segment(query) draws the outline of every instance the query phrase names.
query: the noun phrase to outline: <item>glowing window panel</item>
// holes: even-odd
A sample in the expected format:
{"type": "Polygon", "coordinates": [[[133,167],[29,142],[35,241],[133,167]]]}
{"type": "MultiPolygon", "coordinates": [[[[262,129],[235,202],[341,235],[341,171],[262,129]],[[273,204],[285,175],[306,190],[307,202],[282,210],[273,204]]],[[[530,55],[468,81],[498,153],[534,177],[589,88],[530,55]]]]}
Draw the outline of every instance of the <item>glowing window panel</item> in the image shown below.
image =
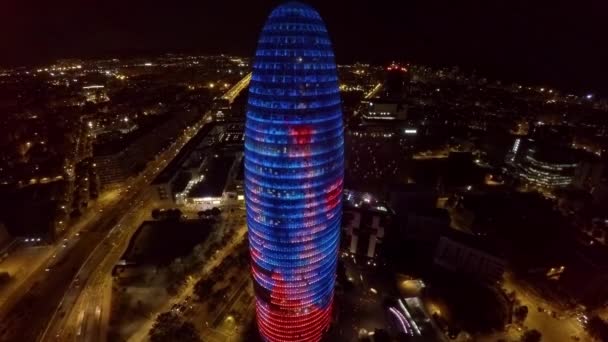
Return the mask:
{"type": "Polygon", "coordinates": [[[344,169],[344,133],[338,77],[330,40],[325,26],[319,14],[309,6],[294,1],[273,9],[261,33],[254,61],[249,93],[245,133],[245,201],[247,213],[248,234],[256,299],[257,322],[261,337],[267,341],[319,341],[330,326],[340,230],[344,169]]]}

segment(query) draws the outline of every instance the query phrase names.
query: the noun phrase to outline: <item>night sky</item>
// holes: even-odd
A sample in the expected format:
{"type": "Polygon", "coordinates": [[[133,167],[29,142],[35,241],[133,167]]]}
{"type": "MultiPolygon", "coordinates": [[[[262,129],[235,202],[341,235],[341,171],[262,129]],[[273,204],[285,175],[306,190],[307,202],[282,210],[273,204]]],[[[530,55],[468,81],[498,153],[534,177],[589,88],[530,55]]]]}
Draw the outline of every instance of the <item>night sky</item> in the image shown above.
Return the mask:
{"type": "MultiPolygon", "coordinates": [[[[577,1],[503,0],[468,1],[460,0],[383,0],[361,1],[324,0],[307,2],[319,10],[326,22],[333,40],[338,62],[362,61],[384,63],[394,59],[437,66],[459,66],[464,70],[476,70],[479,75],[576,91],[608,93],[608,0],[577,1]]],[[[257,0],[242,1],[174,0],[159,1],[155,0],[45,0],[2,0],[0,7],[0,65],[23,65],[49,62],[62,57],[88,57],[176,52],[253,54],[258,33],[272,7],[282,2],[257,0]]]]}

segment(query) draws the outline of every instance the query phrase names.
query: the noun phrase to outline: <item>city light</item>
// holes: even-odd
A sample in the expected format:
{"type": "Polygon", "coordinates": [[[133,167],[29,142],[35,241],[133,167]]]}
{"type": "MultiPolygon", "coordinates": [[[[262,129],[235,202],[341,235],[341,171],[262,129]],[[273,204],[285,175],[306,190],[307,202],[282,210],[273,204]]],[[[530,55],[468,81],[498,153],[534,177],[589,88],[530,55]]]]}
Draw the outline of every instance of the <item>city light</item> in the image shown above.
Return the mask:
{"type": "Polygon", "coordinates": [[[496,11],[488,6],[462,11],[456,2],[417,12],[410,26],[401,24],[408,2],[366,4],[323,2],[327,22],[308,4],[292,0],[278,2],[262,23],[253,21],[264,7],[254,1],[221,4],[209,10],[202,1],[169,3],[150,21],[148,8],[116,18],[130,23],[116,33],[115,20],[95,20],[105,11],[75,1],[69,8],[70,16],[95,27],[81,31],[71,20],[54,20],[52,32],[62,32],[58,40],[45,33],[48,21],[67,9],[62,6],[30,6],[14,20],[29,31],[42,33],[30,41],[18,35],[3,43],[0,89],[2,147],[0,154],[0,274],[2,325],[0,341],[193,340],[288,342],[420,340],[489,341],[586,341],[599,340],[608,329],[608,272],[608,103],[602,46],[603,30],[590,30],[565,40],[572,28],[597,27],[597,16],[572,16],[572,7],[552,6],[551,14],[509,31],[513,17],[544,12],[546,7],[529,1],[523,9],[509,2],[496,11]],[[484,29],[474,31],[477,44],[465,44],[450,38],[470,36],[470,27],[432,17],[449,12],[462,23],[484,21],[484,29]],[[539,41],[559,42],[567,54],[552,53],[554,45],[539,41]],[[202,36],[194,26],[201,23],[214,28],[202,36]],[[553,22],[552,17],[569,17],[568,26],[553,22]],[[183,26],[183,21],[196,17],[195,24],[183,26]]]}

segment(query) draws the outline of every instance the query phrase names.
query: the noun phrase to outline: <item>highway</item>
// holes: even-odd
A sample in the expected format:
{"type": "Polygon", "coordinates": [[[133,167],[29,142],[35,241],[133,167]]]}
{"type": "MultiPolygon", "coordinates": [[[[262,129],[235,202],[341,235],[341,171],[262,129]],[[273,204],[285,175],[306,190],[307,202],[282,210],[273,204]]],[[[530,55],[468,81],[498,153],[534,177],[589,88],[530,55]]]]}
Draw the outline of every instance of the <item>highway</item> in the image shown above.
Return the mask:
{"type": "Polygon", "coordinates": [[[105,341],[105,328],[109,315],[109,303],[111,288],[111,281],[110,277],[112,269],[123,253],[127,246],[130,236],[134,233],[141,222],[146,219],[153,208],[153,202],[150,195],[144,195],[142,200],[136,203],[107,236],[92,254],[79,273],[78,282],[83,284],[73,284],[64,297],[62,309],[68,313],[64,315],[55,315],[48,326],[46,333],[42,336],[41,340],[74,341],[105,341]]]}
{"type": "Polygon", "coordinates": [[[93,243],[106,222],[111,221],[113,217],[103,217],[98,213],[116,208],[121,204],[118,191],[105,192],[96,203],[73,225],[68,229],[63,239],[52,245],[41,247],[26,247],[21,250],[13,252],[9,258],[19,271],[15,273],[15,280],[8,287],[3,289],[0,299],[0,322],[1,320],[0,340],[4,340],[13,334],[18,333],[21,320],[20,316],[29,316],[35,311],[34,321],[43,314],[47,305],[53,305],[55,297],[51,294],[52,290],[48,288],[55,284],[59,286],[66,281],[58,278],[55,274],[60,274],[60,278],[66,278],[72,275],[78,267],[78,259],[87,253],[83,246],[93,243]],[[47,301],[37,308],[31,307],[32,303],[41,297],[48,297],[47,301]]]}
{"type": "Polygon", "coordinates": [[[249,84],[251,80],[252,74],[253,73],[249,73],[234,86],[229,90],[222,96],[222,99],[228,100],[231,105],[234,101],[243,90],[248,87],[249,84]]]}
{"type": "Polygon", "coordinates": [[[382,89],[383,85],[382,83],[378,83],[371,91],[364,96],[365,99],[371,99],[376,96],[381,89],[382,89]]]}
{"type": "Polygon", "coordinates": [[[41,341],[65,341],[70,340],[77,341],[84,336],[96,335],[104,337],[100,340],[105,340],[106,334],[102,334],[103,326],[108,324],[106,318],[103,323],[101,319],[109,315],[109,305],[103,305],[106,301],[102,293],[108,293],[107,287],[112,285],[108,279],[113,266],[117,262],[124,251],[131,236],[136,230],[141,222],[149,216],[155,205],[148,187],[149,182],[160,173],[197,131],[202,128],[210,115],[208,111],[195,125],[191,127],[169,148],[163,152],[137,177],[128,182],[126,189],[128,201],[122,205],[115,216],[106,238],[101,239],[96,246],[92,246],[92,252],[83,264],[65,292],[61,301],[44,330],[37,339],[41,341]],[[97,317],[95,323],[91,320],[91,316],[97,317]],[[83,315],[82,319],[78,316],[74,317],[74,315],[83,315]],[[76,327],[71,325],[79,322],[76,327]],[[93,330],[98,332],[92,335],[93,330]]]}
{"type": "Polygon", "coordinates": [[[31,289],[36,280],[35,276],[38,270],[45,269],[51,266],[58,261],[72,249],[74,238],[85,227],[89,226],[95,219],[100,209],[106,208],[118,199],[117,191],[105,192],[90,209],[75,224],[71,226],[65,237],[71,242],[65,247],[63,247],[63,239],[57,243],[50,246],[28,246],[27,243],[23,243],[12,251],[8,257],[1,264],[2,269],[10,273],[13,279],[8,285],[1,289],[0,294],[0,317],[4,317],[13,307],[20,298],[31,289]]]}
{"type": "Polygon", "coordinates": [[[86,281],[98,259],[97,255],[103,255],[104,247],[99,248],[107,232],[114,232],[114,228],[132,208],[134,204],[148,200],[147,185],[168,163],[203,124],[207,118],[208,112],[197,124],[184,131],[183,136],[179,138],[153,161],[149,163],[146,169],[138,176],[131,179],[107,201],[91,210],[66,234],[65,241],[60,241],[49,249],[47,261],[31,267],[36,269],[3,304],[2,326],[0,332],[0,340],[17,341],[31,341],[42,340],[48,336],[44,334],[50,316],[55,317],[49,326],[53,326],[56,317],[62,317],[69,309],[63,304],[69,304],[72,297],[78,298],[81,286],[75,283],[86,281]],[[60,263],[53,263],[52,255],[63,257],[60,263]]]}
{"type": "MultiPolygon", "coordinates": [[[[128,201],[122,202],[115,214],[111,215],[114,219],[107,235],[99,240],[96,246],[91,246],[92,251],[72,280],[44,329],[35,340],[44,341],[106,341],[111,305],[111,297],[112,285],[111,273],[113,266],[117,263],[127,247],[130,238],[140,225],[150,214],[155,205],[152,195],[147,186],[169,163],[179,152],[183,147],[212,117],[212,112],[206,112],[196,124],[189,128],[166,150],[162,153],[137,177],[131,180],[126,184],[125,197],[128,201]]],[[[225,94],[233,100],[248,85],[251,75],[249,74],[225,94]]]]}

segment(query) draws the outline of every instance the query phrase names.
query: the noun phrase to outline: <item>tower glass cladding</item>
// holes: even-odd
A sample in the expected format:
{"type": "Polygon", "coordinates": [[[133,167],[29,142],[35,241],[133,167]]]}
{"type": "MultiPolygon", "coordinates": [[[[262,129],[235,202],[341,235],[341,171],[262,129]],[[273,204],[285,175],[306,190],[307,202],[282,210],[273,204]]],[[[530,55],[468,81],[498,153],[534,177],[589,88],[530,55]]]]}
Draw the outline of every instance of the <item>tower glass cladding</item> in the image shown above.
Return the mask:
{"type": "Polygon", "coordinates": [[[330,324],[339,241],[344,168],[343,125],[338,80],[334,56],[326,28],[319,14],[309,6],[294,1],[280,6],[272,11],[261,33],[254,61],[248,101],[245,146],[245,180],[248,233],[256,300],[257,321],[260,333],[266,341],[319,341],[330,324]]]}

